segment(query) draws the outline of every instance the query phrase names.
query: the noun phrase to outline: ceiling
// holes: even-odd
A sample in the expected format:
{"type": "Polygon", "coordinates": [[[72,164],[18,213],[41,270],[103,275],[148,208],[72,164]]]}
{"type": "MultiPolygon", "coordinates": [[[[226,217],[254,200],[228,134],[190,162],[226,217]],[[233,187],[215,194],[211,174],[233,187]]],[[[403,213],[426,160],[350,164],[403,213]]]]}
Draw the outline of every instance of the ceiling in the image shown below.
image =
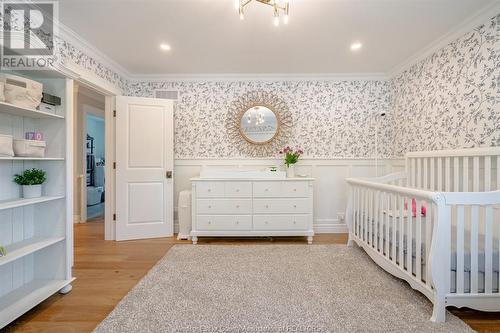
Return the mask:
{"type": "Polygon", "coordinates": [[[197,74],[253,74],[264,73],[283,74],[304,73],[311,74],[384,73],[388,72],[486,7],[497,2],[494,0],[290,0],[290,21],[288,25],[273,26],[273,9],[259,3],[250,4],[245,14],[245,20],[241,21],[235,11],[233,0],[60,0],[60,21],[134,75],[197,74]],[[359,52],[351,52],[350,43],[358,41],[364,45],[359,52]],[[172,49],[166,52],[159,49],[160,43],[168,43],[172,49]]]}

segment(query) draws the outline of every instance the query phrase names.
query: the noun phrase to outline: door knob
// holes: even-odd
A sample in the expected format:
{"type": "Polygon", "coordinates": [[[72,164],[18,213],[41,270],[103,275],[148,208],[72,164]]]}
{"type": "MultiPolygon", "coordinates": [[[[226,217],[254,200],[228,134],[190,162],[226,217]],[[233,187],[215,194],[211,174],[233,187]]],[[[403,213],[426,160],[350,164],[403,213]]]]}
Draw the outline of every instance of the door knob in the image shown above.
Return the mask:
{"type": "Polygon", "coordinates": [[[172,177],[172,171],[166,171],[166,177],[167,179],[171,179],[172,177]]]}

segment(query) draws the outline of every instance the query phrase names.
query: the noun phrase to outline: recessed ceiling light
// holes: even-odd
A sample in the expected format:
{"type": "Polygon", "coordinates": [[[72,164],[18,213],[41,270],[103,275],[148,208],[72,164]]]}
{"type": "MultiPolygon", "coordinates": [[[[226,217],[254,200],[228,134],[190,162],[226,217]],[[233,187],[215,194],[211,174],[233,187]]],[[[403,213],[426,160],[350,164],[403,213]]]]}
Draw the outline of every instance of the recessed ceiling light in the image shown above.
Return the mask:
{"type": "Polygon", "coordinates": [[[171,50],[171,46],[168,44],[162,43],[161,45],[160,43],[160,48],[165,51],[169,51],[171,50]]]}
{"type": "Polygon", "coordinates": [[[350,47],[351,51],[356,51],[361,49],[362,47],[362,43],[358,42],[353,42],[355,43],[352,43],[350,47]]]}

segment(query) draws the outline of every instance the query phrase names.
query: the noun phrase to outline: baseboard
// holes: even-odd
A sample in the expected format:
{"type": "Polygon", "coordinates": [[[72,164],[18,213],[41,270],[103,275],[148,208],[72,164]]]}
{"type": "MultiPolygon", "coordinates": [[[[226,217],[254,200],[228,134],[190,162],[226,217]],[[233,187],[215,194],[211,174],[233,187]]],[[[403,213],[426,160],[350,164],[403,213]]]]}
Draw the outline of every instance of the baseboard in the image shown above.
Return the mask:
{"type": "Polygon", "coordinates": [[[73,223],[76,224],[81,222],[81,216],[79,215],[73,215],[73,223]]]}
{"type": "Polygon", "coordinates": [[[324,219],[326,220],[316,220],[313,226],[315,233],[319,234],[324,233],[348,233],[348,229],[346,224],[338,221],[339,220],[328,220],[324,219]]]}

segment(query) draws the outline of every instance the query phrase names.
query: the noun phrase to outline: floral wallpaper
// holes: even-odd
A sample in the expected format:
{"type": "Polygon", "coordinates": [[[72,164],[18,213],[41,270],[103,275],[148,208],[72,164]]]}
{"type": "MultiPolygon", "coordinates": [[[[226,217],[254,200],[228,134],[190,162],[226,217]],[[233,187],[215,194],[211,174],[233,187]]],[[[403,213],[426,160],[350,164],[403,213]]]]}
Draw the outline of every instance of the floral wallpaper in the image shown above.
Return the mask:
{"type": "Polygon", "coordinates": [[[395,156],[403,156],[406,151],[448,149],[496,145],[500,145],[500,14],[471,31],[425,59],[415,64],[390,81],[392,100],[391,111],[393,115],[394,141],[392,149],[395,156]]]}
{"type": "Polygon", "coordinates": [[[175,112],[175,158],[240,158],[247,157],[232,144],[225,127],[226,115],[235,99],[250,91],[266,91],[277,95],[287,103],[293,118],[292,140],[289,144],[300,146],[306,150],[306,156],[316,158],[369,158],[375,156],[375,142],[377,137],[379,157],[401,157],[408,151],[446,149],[481,146],[500,145],[500,13],[428,57],[416,63],[389,80],[353,81],[304,80],[298,81],[231,81],[135,82],[121,76],[65,41],[58,39],[59,58],[63,62],[70,61],[92,72],[116,86],[129,95],[153,97],[154,90],[161,89],[178,91],[179,97],[175,112]],[[383,110],[388,114],[383,118],[375,117],[383,110]]]}
{"type": "MultiPolygon", "coordinates": [[[[250,91],[262,91],[271,92],[281,98],[287,104],[293,119],[292,137],[290,145],[303,147],[306,157],[322,158],[347,157],[353,158],[372,157],[375,152],[375,142],[376,114],[382,110],[389,110],[389,82],[381,81],[214,81],[199,82],[136,82],[130,84],[129,94],[135,96],[152,97],[156,89],[174,90],[180,92],[175,111],[175,158],[232,158],[247,157],[244,153],[237,150],[231,141],[226,129],[226,115],[235,99],[250,91]]],[[[379,156],[391,156],[391,127],[379,125],[379,156]]]]}

